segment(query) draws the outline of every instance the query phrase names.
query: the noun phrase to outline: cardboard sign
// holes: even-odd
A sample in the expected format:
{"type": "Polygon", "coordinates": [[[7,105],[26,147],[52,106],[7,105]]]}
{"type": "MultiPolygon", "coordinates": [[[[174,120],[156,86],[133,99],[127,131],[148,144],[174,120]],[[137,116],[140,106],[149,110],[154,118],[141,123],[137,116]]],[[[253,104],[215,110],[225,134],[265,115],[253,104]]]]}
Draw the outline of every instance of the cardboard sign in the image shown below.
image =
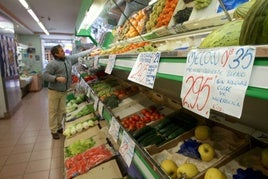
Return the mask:
{"type": "Polygon", "coordinates": [[[110,74],[111,74],[114,67],[116,56],[117,55],[109,55],[109,59],[107,65],[105,69],[105,73],[110,74]]]}
{"type": "Polygon", "coordinates": [[[132,161],[133,155],[134,155],[135,143],[129,136],[125,130],[123,133],[121,144],[119,148],[119,152],[125,161],[128,166],[130,166],[130,165],[132,161]]]}
{"type": "Polygon", "coordinates": [[[150,88],[153,88],[156,76],[157,70],[158,70],[159,62],[161,54],[160,52],[144,52],[139,54],[135,63],[128,77],[128,79],[132,81],[150,88]]]}
{"type": "Polygon", "coordinates": [[[243,103],[245,95],[249,82],[255,57],[256,47],[246,46],[244,47],[230,47],[210,49],[196,49],[189,52],[187,58],[181,94],[182,102],[184,107],[203,116],[208,118],[209,116],[210,109],[216,110],[220,112],[240,118],[242,113],[243,103]]]}

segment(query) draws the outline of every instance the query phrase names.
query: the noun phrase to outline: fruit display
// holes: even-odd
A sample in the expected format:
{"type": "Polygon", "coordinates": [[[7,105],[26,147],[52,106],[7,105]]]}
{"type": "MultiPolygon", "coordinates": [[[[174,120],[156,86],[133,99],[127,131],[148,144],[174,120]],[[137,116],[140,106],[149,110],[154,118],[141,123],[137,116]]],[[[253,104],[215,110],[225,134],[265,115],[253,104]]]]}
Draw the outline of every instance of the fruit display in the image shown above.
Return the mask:
{"type": "Polygon", "coordinates": [[[80,139],[76,141],[70,145],[66,147],[65,146],[64,152],[65,150],[65,155],[67,158],[70,157],[74,156],[81,153],[94,146],[96,142],[94,140],[91,136],[90,138],[86,139],[80,139]]]}
{"type": "Polygon", "coordinates": [[[209,6],[212,0],[194,0],[194,8],[198,10],[204,9],[205,8],[209,6]]]}
{"type": "Polygon", "coordinates": [[[198,147],[198,151],[201,157],[201,160],[207,162],[211,161],[214,158],[216,153],[215,154],[215,149],[209,144],[208,143],[204,143],[202,144],[198,147]]]}
{"type": "Polygon", "coordinates": [[[201,43],[199,46],[199,48],[208,48],[217,47],[230,46],[234,46],[239,45],[239,41],[241,29],[243,22],[243,20],[239,19],[232,21],[225,24],[213,31],[208,35],[205,38],[201,43]]]}
{"type": "Polygon", "coordinates": [[[190,130],[196,126],[196,124],[197,120],[193,117],[187,114],[183,113],[176,113],[165,117],[165,118],[161,120],[155,124],[152,124],[148,126],[146,126],[138,130],[133,133],[133,136],[140,145],[144,147],[155,144],[153,145],[159,146],[169,141],[190,130]]]}
{"type": "Polygon", "coordinates": [[[252,6],[249,10],[246,16],[242,25],[240,37],[239,42],[240,45],[263,45],[268,43],[268,35],[267,31],[268,23],[268,10],[267,12],[268,6],[268,1],[266,0],[257,0],[252,6]]]}
{"type": "Polygon", "coordinates": [[[66,159],[65,162],[66,174],[66,178],[69,179],[73,178],[77,176],[85,173],[97,165],[102,163],[112,158],[114,155],[113,151],[107,146],[103,144],[99,146],[91,148],[83,152],[72,157],[66,159]]]}
{"type": "Polygon", "coordinates": [[[115,46],[109,49],[105,50],[101,52],[102,55],[109,54],[122,54],[127,52],[130,53],[136,53],[136,51],[148,51],[152,49],[151,47],[153,47],[152,43],[144,41],[142,42],[132,43],[125,45],[121,45],[115,46]]]}
{"type": "Polygon", "coordinates": [[[255,2],[257,0],[251,0],[249,1],[239,5],[235,10],[233,14],[233,18],[238,19],[240,18],[243,19],[245,18],[248,12],[251,7],[255,2]]]}
{"type": "Polygon", "coordinates": [[[178,167],[176,163],[170,159],[166,159],[162,161],[160,167],[161,165],[161,167],[170,178],[175,179],[177,178],[177,169],[178,167]]]}
{"type": "Polygon", "coordinates": [[[195,138],[199,140],[205,140],[209,138],[211,131],[210,127],[206,125],[198,125],[195,129],[194,134],[195,138]]]}
{"type": "Polygon", "coordinates": [[[210,168],[206,171],[206,172],[204,176],[204,179],[217,179],[215,178],[220,179],[226,179],[226,177],[224,173],[220,170],[218,168],[212,167],[210,168]]]}
{"type": "Polygon", "coordinates": [[[268,160],[267,156],[268,147],[265,148],[257,146],[235,157],[225,165],[220,167],[219,169],[224,172],[228,179],[229,178],[239,179],[250,178],[259,178],[263,179],[268,178],[268,170],[267,166],[268,160]]]}
{"type": "MultiPolygon", "coordinates": [[[[219,162],[224,162],[224,160],[228,160],[228,156],[238,153],[248,145],[248,139],[246,136],[234,133],[233,131],[218,126],[214,126],[207,129],[207,127],[202,127],[204,131],[209,131],[210,136],[204,135],[205,140],[197,140],[194,135],[194,130],[187,137],[185,134],[183,141],[179,140],[177,144],[167,145],[156,152],[152,152],[151,156],[156,162],[160,164],[162,160],[166,158],[170,158],[179,166],[180,166],[186,163],[190,163],[196,166],[198,171],[198,176],[205,175],[206,170],[219,164],[219,162]]],[[[195,128],[199,129],[201,127],[195,128]]]]}
{"type": "Polygon", "coordinates": [[[169,23],[173,15],[173,14],[178,2],[178,0],[166,0],[165,5],[162,11],[159,15],[157,19],[156,27],[158,28],[163,26],[167,26],[169,23]]]}
{"type": "Polygon", "coordinates": [[[196,176],[199,172],[195,164],[189,163],[185,163],[181,165],[180,165],[177,170],[177,178],[181,179],[180,178],[190,179],[196,176]]]}
{"type": "Polygon", "coordinates": [[[173,15],[175,21],[177,24],[181,24],[186,21],[188,21],[193,9],[193,7],[185,7],[185,8],[178,11],[177,12],[174,16],[173,15]]]}
{"type": "Polygon", "coordinates": [[[156,28],[156,26],[158,22],[158,20],[157,22],[159,16],[162,12],[165,6],[166,0],[160,0],[158,1],[154,4],[150,14],[149,17],[148,21],[146,23],[146,31],[149,32],[156,28]]]}

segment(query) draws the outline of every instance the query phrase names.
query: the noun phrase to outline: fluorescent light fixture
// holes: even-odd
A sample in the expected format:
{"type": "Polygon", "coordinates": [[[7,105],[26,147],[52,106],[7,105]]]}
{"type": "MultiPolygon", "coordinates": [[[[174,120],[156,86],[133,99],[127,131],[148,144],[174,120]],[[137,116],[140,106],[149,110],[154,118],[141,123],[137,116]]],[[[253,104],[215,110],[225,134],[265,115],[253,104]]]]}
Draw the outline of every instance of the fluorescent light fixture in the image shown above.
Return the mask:
{"type": "Polygon", "coordinates": [[[28,3],[24,0],[19,0],[19,1],[23,6],[25,9],[29,9],[29,7],[28,3]]]}
{"type": "Polygon", "coordinates": [[[43,31],[44,31],[46,35],[49,35],[49,33],[46,29],[44,25],[42,23],[37,16],[29,6],[27,2],[25,1],[27,0],[19,0],[19,1],[24,7],[32,17],[38,24],[43,31]]]}
{"type": "Polygon", "coordinates": [[[105,0],[99,0],[97,1],[95,0],[86,13],[84,18],[78,30],[78,34],[79,33],[81,29],[88,29],[100,14],[101,13],[103,8],[105,4],[105,0]]]}
{"type": "Polygon", "coordinates": [[[39,18],[37,16],[32,10],[33,9],[29,9],[27,10],[28,12],[37,23],[40,22],[39,18]]]}
{"type": "Polygon", "coordinates": [[[42,22],[39,21],[38,24],[45,33],[47,35],[49,35],[49,33],[46,29],[44,25],[43,26],[42,22]]]}

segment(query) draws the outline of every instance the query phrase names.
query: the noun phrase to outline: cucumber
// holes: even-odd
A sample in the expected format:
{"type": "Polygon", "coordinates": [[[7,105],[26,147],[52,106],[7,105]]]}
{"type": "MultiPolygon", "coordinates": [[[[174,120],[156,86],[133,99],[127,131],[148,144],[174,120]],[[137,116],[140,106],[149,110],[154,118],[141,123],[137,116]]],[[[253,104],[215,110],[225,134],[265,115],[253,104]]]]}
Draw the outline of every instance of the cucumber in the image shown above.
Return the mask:
{"type": "Polygon", "coordinates": [[[148,126],[144,126],[144,127],[140,129],[135,131],[136,132],[132,132],[134,133],[132,134],[135,139],[139,138],[139,137],[148,132],[154,130],[152,127],[148,126]]]}
{"type": "Polygon", "coordinates": [[[158,132],[162,134],[163,134],[172,129],[177,126],[173,123],[171,123],[169,124],[163,128],[161,128],[158,132]]]}
{"type": "Polygon", "coordinates": [[[170,134],[166,139],[169,140],[173,139],[185,132],[186,130],[182,128],[179,128],[179,129],[170,134]]]}
{"type": "Polygon", "coordinates": [[[157,130],[159,130],[167,125],[171,122],[169,118],[164,118],[166,119],[162,119],[156,126],[153,127],[157,130]]]}
{"type": "Polygon", "coordinates": [[[165,133],[161,134],[161,136],[166,137],[173,133],[175,131],[180,129],[181,127],[175,124],[173,126],[168,129],[165,133]]]}
{"type": "Polygon", "coordinates": [[[141,141],[140,145],[142,145],[144,147],[149,145],[156,144],[156,145],[160,143],[164,140],[161,136],[157,135],[153,135],[155,136],[146,137],[143,141],[141,141]]]}
{"type": "Polygon", "coordinates": [[[136,139],[138,143],[139,143],[145,139],[146,138],[151,137],[157,135],[155,131],[150,131],[140,136],[136,139]]]}

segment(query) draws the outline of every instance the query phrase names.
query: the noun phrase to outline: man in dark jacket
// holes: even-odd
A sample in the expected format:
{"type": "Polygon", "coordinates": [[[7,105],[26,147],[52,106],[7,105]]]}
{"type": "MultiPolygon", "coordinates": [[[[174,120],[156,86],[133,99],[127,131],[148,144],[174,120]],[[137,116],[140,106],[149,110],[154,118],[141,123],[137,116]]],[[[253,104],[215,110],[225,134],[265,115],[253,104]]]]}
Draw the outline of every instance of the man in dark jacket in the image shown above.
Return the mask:
{"type": "Polygon", "coordinates": [[[66,103],[66,97],[67,91],[70,87],[72,80],[71,76],[72,74],[72,65],[78,62],[78,58],[89,54],[91,50],[84,51],[79,53],[75,55],[65,56],[65,53],[61,45],[58,45],[51,48],[51,53],[55,60],[51,60],[47,65],[43,75],[44,80],[48,82],[48,98],[49,120],[49,126],[53,139],[60,139],[59,133],[63,133],[62,122],[63,117],[65,113],[66,103]]]}

